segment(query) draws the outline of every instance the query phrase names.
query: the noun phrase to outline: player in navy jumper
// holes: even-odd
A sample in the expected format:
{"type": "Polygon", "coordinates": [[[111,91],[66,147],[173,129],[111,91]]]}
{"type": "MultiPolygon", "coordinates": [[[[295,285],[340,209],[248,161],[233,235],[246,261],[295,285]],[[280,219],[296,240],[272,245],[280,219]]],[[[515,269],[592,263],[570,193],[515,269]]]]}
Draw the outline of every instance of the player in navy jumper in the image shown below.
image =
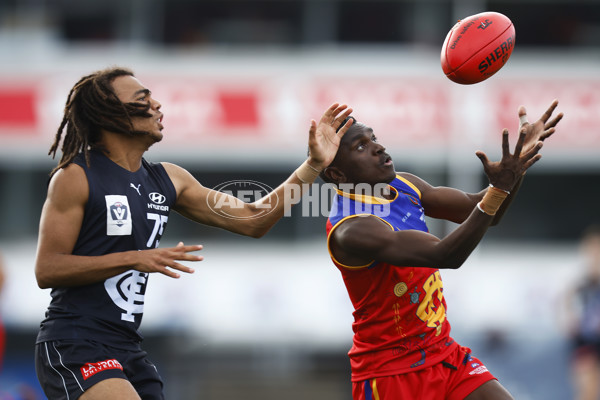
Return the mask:
{"type": "Polygon", "coordinates": [[[283,197],[302,183],[312,183],[323,168],[333,160],[341,137],[351,124],[342,124],[352,110],[345,105],[334,104],[326,110],[319,122],[311,121],[309,129],[309,157],[291,176],[271,193],[254,203],[245,203],[231,196],[224,201],[222,195],[203,186],[183,168],[169,163],[149,163],[142,157],[148,148],[163,139],[161,105],[129,69],[111,68],[83,77],[72,89],[67,100],[64,117],[50,151],[53,156],[61,146],[62,158],[52,173],[41,217],[35,271],[40,288],[52,288],[52,299],[39,333],[36,346],[36,369],[39,381],[50,399],[163,399],[162,381],[156,369],[140,346],[142,338],[138,330],[142,317],[148,274],[157,272],[173,278],[194,271],[179,261],[199,261],[203,258],[195,253],[203,246],[181,244],[171,248],[158,247],[172,209],[194,221],[249,236],[261,237],[284,215],[284,206],[291,202],[283,197]],[[264,213],[264,204],[275,204],[272,212],[264,213]],[[213,212],[218,201],[223,213],[213,212]],[[273,201],[276,197],[285,201],[273,201]]]}

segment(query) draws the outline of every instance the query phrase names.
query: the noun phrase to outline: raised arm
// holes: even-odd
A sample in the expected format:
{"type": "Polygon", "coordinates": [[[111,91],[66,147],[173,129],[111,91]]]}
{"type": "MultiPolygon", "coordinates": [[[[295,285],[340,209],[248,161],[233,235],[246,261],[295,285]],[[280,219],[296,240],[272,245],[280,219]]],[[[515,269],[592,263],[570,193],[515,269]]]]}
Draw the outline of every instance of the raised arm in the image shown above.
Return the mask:
{"type": "Polygon", "coordinates": [[[454,188],[442,186],[433,186],[422,179],[412,174],[406,173],[398,173],[408,180],[418,188],[421,193],[421,201],[426,215],[433,218],[446,220],[457,223],[461,223],[465,221],[471,213],[476,205],[483,197],[486,191],[485,189],[478,193],[467,193],[454,188]]]}
{"type": "MultiPolygon", "coordinates": [[[[465,221],[446,237],[441,240],[431,234],[414,230],[394,231],[386,224],[374,216],[348,219],[333,231],[330,243],[330,248],[335,258],[344,265],[353,266],[365,265],[375,260],[403,266],[442,268],[457,268],[461,266],[480,241],[494,218],[490,213],[490,201],[483,199],[471,212],[465,221]]],[[[525,133],[521,134],[515,148],[514,154],[510,154],[508,146],[508,131],[503,133],[503,152],[501,162],[490,162],[484,152],[477,152],[478,156],[491,183],[500,191],[510,191],[523,173],[541,157],[538,153],[542,145],[541,141],[522,155],[521,151],[525,138],[525,133]]]]}
{"type": "MultiPolygon", "coordinates": [[[[518,107],[519,127],[519,132],[525,134],[523,147],[523,151],[527,151],[534,147],[538,142],[542,142],[554,134],[556,127],[565,115],[562,112],[552,119],[551,118],[558,104],[558,100],[554,100],[548,108],[537,121],[529,124],[526,110],[524,106],[518,107]]],[[[522,183],[525,175],[523,174],[514,186],[509,195],[496,214],[494,219],[491,225],[497,225],[500,221],[517,194],[522,183]]]]}
{"type": "Polygon", "coordinates": [[[72,164],[58,171],[51,179],[46,200],[42,210],[35,266],[35,275],[40,288],[79,286],[101,281],[131,269],[136,269],[143,272],[159,272],[176,279],[180,275],[166,268],[168,267],[185,272],[193,272],[191,268],[178,264],[176,260],[199,261],[201,257],[187,253],[201,249],[201,246],[178,246],[174,248],[122,252],[98,256],[78,256],[72,254],[82,223],[89,192],[86,175],[80,166],[72,164]]]}
{"type": "MultiPolygon", "coordinates": [[[[442,186],[434,187],[414,175],[403,173],[405,177],[418,187],[422,195],[422,202],[426,215],[434,218],[443,219],[457,223],[462,223],[468,217],[475,206],[483,197],[488,189],[486,188],[477,193],[467,193],[457,189],[442,186]]],[[[565,114],[560,113],[555,117],[551,118],[559,102],[555,99],[548,108],[535,123],[529,123],[525,106],[520,106],[518,110],[519,124],[519,132],[525,134],[523,145],[523,151],[527,151],[534,147],[538,142],[546,140],[555,133],[555,128],[565,114]]],[[[521,176],[512,189],[493,219],[491,226],[498,224],[519,190],[524,176],[521,176]]]]}
{"type": "Polygon", "coordinates": [[[286,208],[300,201],[302,195],[316,178],[319,172],[332,162],[336,154],[341,138],[350,126],[352,121],[347,121],[345,125],[341,126],[344,120],[353,110],[347,106],[335,103],[324,112],[318,124],[312,119],[309,129],[309,158],[279,186],[258,201],[251,203],[246,203],[228,194],[217,192],[203,186],[186,170],[173,164],[163,163],[176,188],[177,196],[175,210],[187,218],[200,223],[225,229],[235,233],[255,237],[261,237],[283,216],[286,208]]]}

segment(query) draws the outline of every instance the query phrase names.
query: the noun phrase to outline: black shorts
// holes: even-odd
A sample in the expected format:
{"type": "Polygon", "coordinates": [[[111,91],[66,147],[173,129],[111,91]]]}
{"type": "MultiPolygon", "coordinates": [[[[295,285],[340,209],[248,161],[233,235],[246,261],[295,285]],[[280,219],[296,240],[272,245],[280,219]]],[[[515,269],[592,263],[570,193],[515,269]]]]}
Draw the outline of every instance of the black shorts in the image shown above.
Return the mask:
{"type": "Polygon", "coordinates": [[[143,400],[153,400],[164,399],[163,390],[163,382],[155,367],[146,357],[147,353],[141,349],[133,350],[125,350],[112,347],[93,341],[81,340],[55,340],[36,344],[35,359],[36,373],[41,386],[49,399],[64,399],[73,400],[78,398],[88,389],[100,381],[112,378],[120,378],[128,380],[143,400]]]}

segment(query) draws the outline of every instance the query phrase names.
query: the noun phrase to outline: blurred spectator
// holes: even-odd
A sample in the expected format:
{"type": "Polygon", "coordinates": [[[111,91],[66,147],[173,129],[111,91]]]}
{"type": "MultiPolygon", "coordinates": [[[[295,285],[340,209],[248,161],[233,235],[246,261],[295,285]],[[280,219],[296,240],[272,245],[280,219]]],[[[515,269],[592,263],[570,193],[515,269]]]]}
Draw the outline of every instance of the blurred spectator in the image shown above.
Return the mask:
{"type": "MultiPolygon", "coordinates": [[[[2,314],[0,308],[0,373],[2,372],[3,360],[5,344],[5,332],[4,327],[2,321],[2,314]]],[[[3,292],[4,282],[5,284],[4,264],[3,259],[0,253],[0,301],[1,301],[3,292]]]]}
{"type": "Polygon", "coordinates": [[[600,225],[592,225],[583,234],[580,245],[580,250],[583,256],[585,270],[579,280],[569,293],[567,305],[567,326],[572,352],[572,381],[574,385],[577,400],[598,400],[600,393],[600,225]]]}

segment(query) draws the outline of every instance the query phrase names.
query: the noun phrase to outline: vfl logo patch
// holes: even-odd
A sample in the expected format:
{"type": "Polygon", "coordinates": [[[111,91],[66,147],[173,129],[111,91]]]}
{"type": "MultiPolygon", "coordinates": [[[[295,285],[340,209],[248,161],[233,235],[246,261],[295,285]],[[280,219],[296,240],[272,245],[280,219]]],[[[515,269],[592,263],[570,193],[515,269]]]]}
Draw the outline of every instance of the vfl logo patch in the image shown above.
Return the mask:
{"type": "Polygon", "coordinates": [[[148,274],[141,272],[132,270],[108,279],[104,283],[105,288],[109,296],[115,305],[124,311],[121,315],[121,320],[131,322],[135,322],[134,314],[142,314],[144,307],[144,300],[147,282],[148,274]]]}
{"type": "Polygon", "coordinates": [[[128,216],[128,207],[120,202],[117,202],[110,206],[111,213],[111,217],[117,226],[123,226],[128,216]]]}
{"type": "Polygon", "coordinates": [[[97,373],[105,370],[116,369],[123,370],[122,365],[115,359],[110,359],[108,360],[102,361],[94,363],[87,363],[80,368],[84,381],[91,377],[97,373]]]}
{"type": "Polygon", "coordinates": [[[107,236],[116,236],[131,235],[132,229],[131,211],[129,206],[127,197],[122,195],[106,195],[105,198],[107,210],[107,236]]]}

